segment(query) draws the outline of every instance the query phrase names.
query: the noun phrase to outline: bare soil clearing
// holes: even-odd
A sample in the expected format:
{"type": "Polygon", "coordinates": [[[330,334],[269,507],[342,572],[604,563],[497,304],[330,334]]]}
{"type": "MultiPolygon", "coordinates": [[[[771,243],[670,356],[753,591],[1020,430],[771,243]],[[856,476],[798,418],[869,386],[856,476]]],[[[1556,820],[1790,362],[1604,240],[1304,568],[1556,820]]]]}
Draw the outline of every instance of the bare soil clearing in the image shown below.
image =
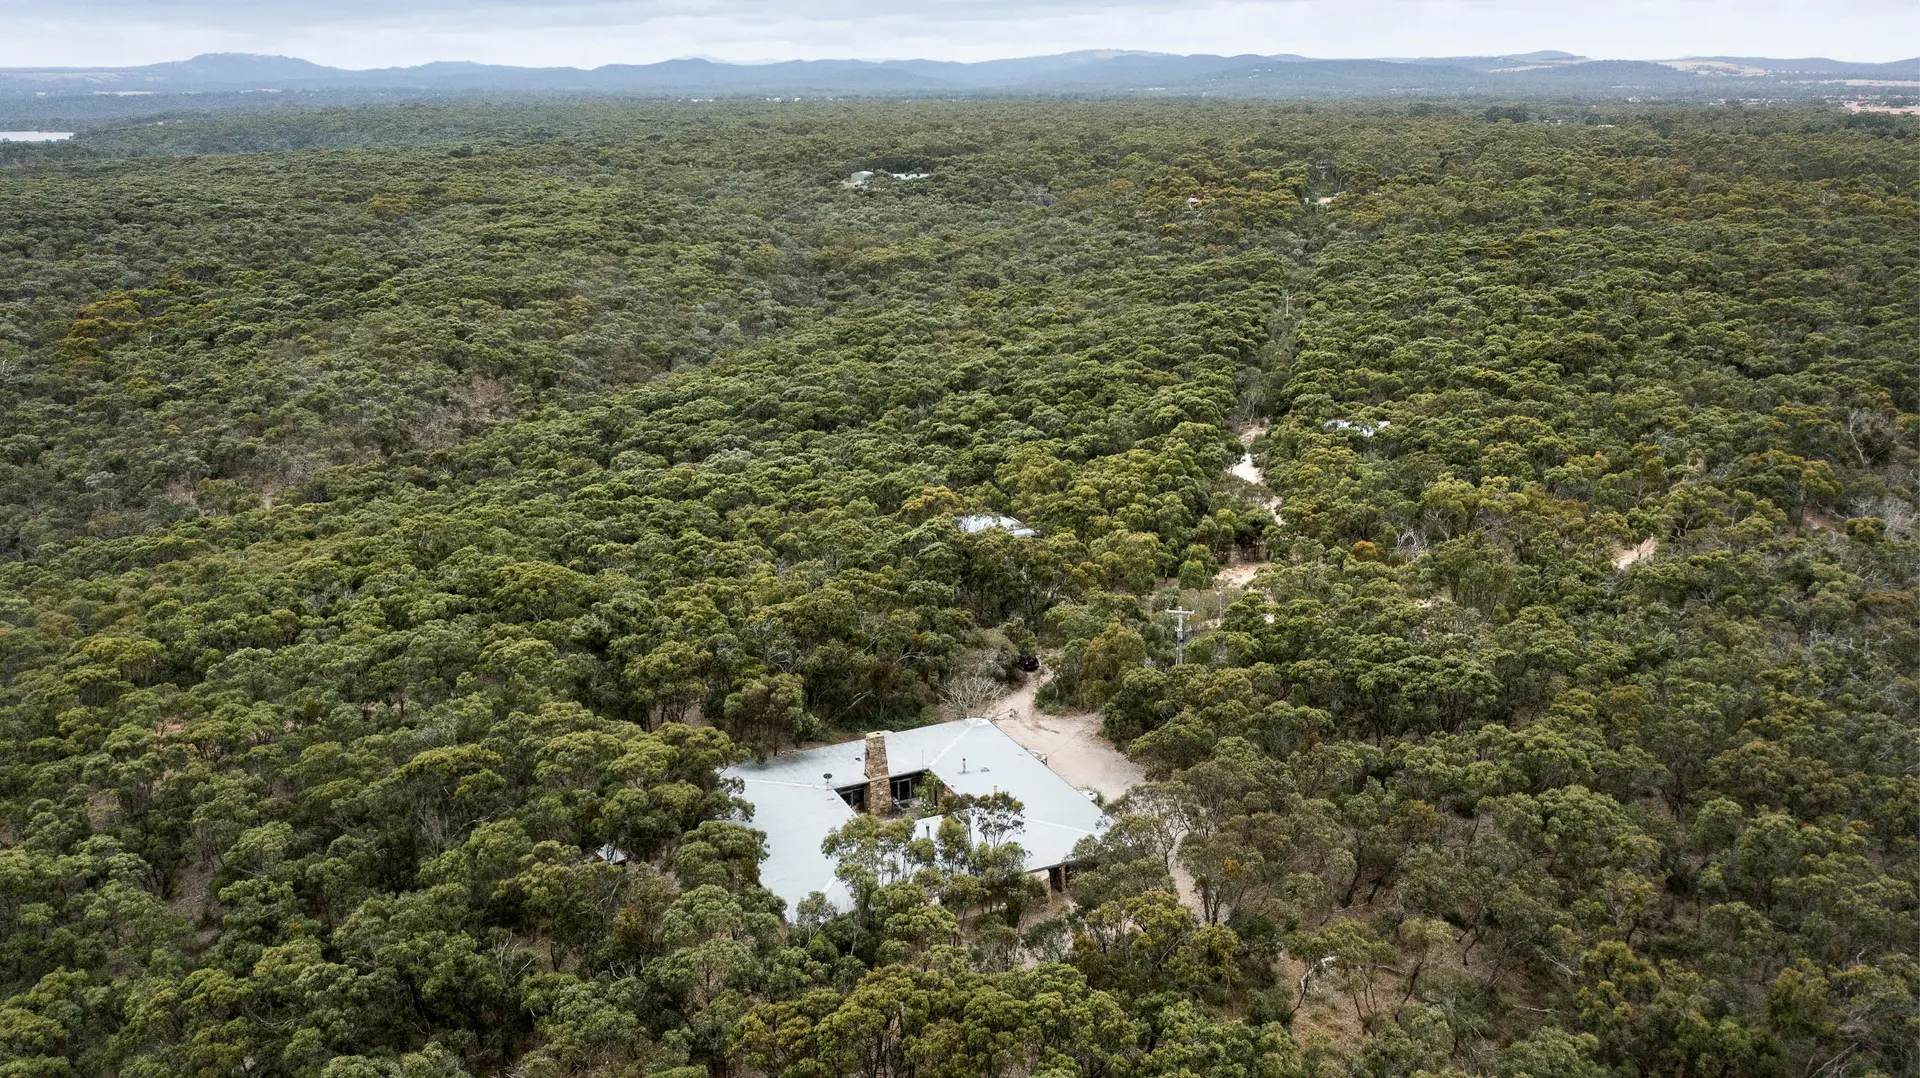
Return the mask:
{"type": "Polygon", "coordinates": [[[1804,530],[1815,532],[1825,532],[1832,531],[1841,526],[1841,521],[1834,517],[1808,507],[1802,514],[1802,525],[1804,530]]]}
{"type": "Polygon", "coordinates": [[[1224,567],[1218,572],[1217,579],[1221,586],[1244,587],[1249,584],[1257,573],[1272,563],[1265,561],[1238,563],[1224,567]]]}
{"type": "MultiPolygon", "coordinates": [[[[1255,486],[1264,484],[1264,476],[1250,453],[1245,453],[1229,470],[1230,474],[1255,486]]],[[[1242,446],[1248,446],[1257,438],[1266,432],[1267,426],[1256,424],[1247,426],[1239,432],[1238,439],[1242,446]]]]}
{"type": "Polygon", "coordinates": [[[1108,801],[1115,800],[1146,778],[1143,770],[1102,735],[1099,714],[1043,715],[1034,704],[1039,688],[1052,676],[1050,671],[1028,678],[1026,683],[993,702],[987,713],[1006,734],[1039,757],[1076,788],[1095,791],[1108,801]]]}
{"type": "MultiPolygon", "coordinates": [[[[1053,673],[1046,670],[995,701],[985,712],[1011,738],[1041,758],[1053,770],[1077,788],[1096,792],[1109,803],[1125,795],[1131,788],[1145,781],[1145,771],[1102,735],[1100,715],[1091,713],[1060,715],[1042,714],[1035,705],[1036,694],[1053,673]]],[[[1181,902],[1198,917],[1204,918],[1204,908],[1190,874],[1177,863],[1172,871],[1181,902]]]]}
{"type": "Polygon", "coordinates": [[[1250,453],[1246,453],[1230,469],[1230,474],[1249,483],[1258,485],[1264,482],[1263,476],[1250,453]]]}
{"type": "Polygon", "coordinates": [[[1657,538],[1650,537],[1638,545],[1617,551],[1613,559],[1613,566],[1618,570],[1625,570],[1637,563],[1651,556],[1657,548],[1657,538]]]}
{"type": "MultiPolygon", "coordinates": [[[[1262,504],[1273,512],[1278,520],[1280,512],[1280,499],[1266,487],[1264,474],[1250,453],[1245,453],[1229,470],[1229,474],[1253,486],[1261,488],[1258,494],[1262,504]]],[[[1267,560],[1237,563],[1223,567],[1216,578],[1220,586],[1245,587],[1260,570],[1271,564],[1267,560]]],[[[1241,429],[1238,438],[1243,446],[1249,445],[1268,430],[1265,425],[1255,424],[1241,429]]]]}

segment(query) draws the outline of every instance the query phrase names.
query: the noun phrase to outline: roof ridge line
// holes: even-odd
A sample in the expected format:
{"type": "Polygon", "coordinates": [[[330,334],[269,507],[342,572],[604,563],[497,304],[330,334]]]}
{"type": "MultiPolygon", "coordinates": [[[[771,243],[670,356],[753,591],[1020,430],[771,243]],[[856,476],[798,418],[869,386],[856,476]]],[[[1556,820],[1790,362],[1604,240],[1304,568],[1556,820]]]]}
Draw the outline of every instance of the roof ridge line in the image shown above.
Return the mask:
{"type": "Polygon", "coordinates": [[[955,721],[952,725],[958,725],[963,728],[956,731],[952,739],[936,754],[924,763],[922,770],[930,770],[954,748],[974,727],[973,721],[969,718],[955,721]]]}
{"type": "Polygon", "coordinates": [[[805,783],[763,778],[753,778],[736,775],[734,777],[743,783],[755,783],[767,785],[774,785],[805,789],[811,789],[832,792],[837,788],[825,783],[805,783]]]}

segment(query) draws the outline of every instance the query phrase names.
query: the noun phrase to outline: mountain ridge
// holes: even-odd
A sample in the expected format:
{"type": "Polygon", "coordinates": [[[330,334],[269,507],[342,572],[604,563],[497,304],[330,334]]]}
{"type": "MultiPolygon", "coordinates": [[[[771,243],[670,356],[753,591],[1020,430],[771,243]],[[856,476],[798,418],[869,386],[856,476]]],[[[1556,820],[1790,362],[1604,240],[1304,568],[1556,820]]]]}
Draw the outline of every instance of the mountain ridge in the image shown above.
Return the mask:
{"type": "Polygon", "coordinates": [[[1180,54],[1124,50],[1084,50],[1068,53],[978,61],[821,59],[742,64],[697,57],[593,67],[529,67],[449,60],[402,67],[347,69],[282,55],[210,52],[183,60],[129,67],[0,68],[0,91],[42,95],[354,90],[425,92],[521,92],[749,95],[783,94],[914,95],[1001,93],[1186,93],[1263,96],[1277,88],[1308,96],[1393,92],[1524,93],[1542,90],[1684,92],[1744,85],[1783,85],[1849,78],[1920,82],[1920,57],[1879,64],[1822,58],[1690,57],[1661,61],[1591,58],[1557,50],[1495,55],[1401,58],[1318,58],[1295,54],[1180,54]]]}

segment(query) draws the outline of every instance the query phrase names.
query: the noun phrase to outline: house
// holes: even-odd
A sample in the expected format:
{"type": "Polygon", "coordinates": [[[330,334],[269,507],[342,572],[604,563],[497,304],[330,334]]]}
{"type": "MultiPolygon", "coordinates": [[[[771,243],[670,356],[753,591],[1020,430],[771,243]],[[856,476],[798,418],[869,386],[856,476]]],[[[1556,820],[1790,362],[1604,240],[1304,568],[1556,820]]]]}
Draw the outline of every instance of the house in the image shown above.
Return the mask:
{"type": "MultiPolygon", "coordinates": [[[[887,816],[912,807],[925,795],[929,775],[953,793],[983,796],[1004,791],[1023,803],[1022,826],[1009,837],[1025,850],[1028,871],[1046,874],[1051,886],[1062,889],[1074,845],[1106,827],[1107,817],[1100,807],[987,719],[972,718],[909,730],[871,733],[864,740],[794,752],[728,768],[723,774],[741,783],[741,796],[753,806],[751,825],[767,834],[768,855],[761,868],[761,883],[787,901],[790,912],[812,892],[821,891],[840,910],[850,907],[850,895],[835,875],[835,863],[822,852],[822,841],[861,812],[887,816]]],[[[938,816],[919,820],[916,833],[927,836],[938,830],[938,816]]]]}

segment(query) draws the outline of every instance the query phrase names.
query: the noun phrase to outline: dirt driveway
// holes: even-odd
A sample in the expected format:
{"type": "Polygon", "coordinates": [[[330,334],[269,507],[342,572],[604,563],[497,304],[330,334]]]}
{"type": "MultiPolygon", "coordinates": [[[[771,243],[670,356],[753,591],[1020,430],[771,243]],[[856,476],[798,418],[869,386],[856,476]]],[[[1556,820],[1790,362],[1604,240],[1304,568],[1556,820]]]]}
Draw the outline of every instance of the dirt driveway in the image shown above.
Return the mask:
{"type": "MultiPolygon", "coordinates": [[[[1099,714],[1047,715],[1035,708],[1035,695],[1052,675],[1048,670],[995,701],[985,713],[1004,733],[1040,758],[1056,773],[1079,789],[1097,791],[1109,804],[1146,779],[1144,771],[1102,735],[1099,714]]],[[[1204,913],[1195,883],[1184,867],[1176,863],[1172,868],[1178,894],[1188,909],[1204,919],[1204,913]]]]}
{"type": "Polygon", "coordinates": [[[1101,720],[1099,714],[1045,715],[1037,710],[1034,701],[1039,688],[1051,677],[1051,671],[1028,679],[1026,684],[995,701],[987,714],[1010,737],[1046,762],[1054,771],[1077,788],[1095,790],[1109,803],[1146,778],[1143,770],[1100,734],[1101,720]]]}

